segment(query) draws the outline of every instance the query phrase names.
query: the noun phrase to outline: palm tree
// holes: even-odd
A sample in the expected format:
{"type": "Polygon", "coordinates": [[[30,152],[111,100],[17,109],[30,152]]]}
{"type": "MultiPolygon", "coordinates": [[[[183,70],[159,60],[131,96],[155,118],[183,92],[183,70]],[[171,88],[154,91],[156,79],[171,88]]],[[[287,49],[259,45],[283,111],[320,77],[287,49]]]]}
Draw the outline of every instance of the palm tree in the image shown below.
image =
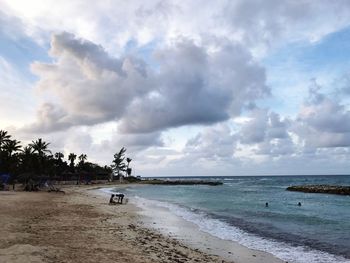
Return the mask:
{"type": "Polygon", "coordinates": [[[64,158],[64,154],[60,152],[56,152],[54,155],[55,158],[53,162],[54,169],[54,174],[60,178],[61,180],[65,179],[61,176],[63,176],[63,173],[67,166],[66,162],[62,160],[64,158]]]}
{"type": "Polygon", "coordinates": [[[79,172],[78,183],[80,183],[81,177],[81,172],[84,172],[82,171],[86,172],[85,169],[87,168],[85,164],[86,159],[87,161],[87,156],[86,154],[82,154],[77,158],[79,159],[78,168],[79,172]]]}
{"type": "Polygon", "coordinates": [[[126,157],[127,165],[126,171],[128,176],[132,175],[131,174],[131,168],[129,168],[129,165],[132,160],[132,159],[128,157],[127,159],[126,157]]]}
{"type": "Polygon", "coordinates": [[[3,144],[10,140],[11,135],[9,135],[7,131],[3,130],[0,130],[0,151],[1,151],[3,144]]]}
{"type": "Polygon", "coordinates": [[[48,148],[48,147],[50,143],[47,143],[41,140],[43,139],[40,138],[35,141],[32,141],[32,143],[28,145],[31,147],[32,147],[33,151],[39,153],[37,154],[41,157],[45,155],[45,153],[51,153],[51,152],[48,148]]]}
{"type": "Polygon", "coordinates": [[[13,153],[19,152],[22,146],[20,145],[20,141],[14,140],[8,140],[4,142],[3,148],[4,152],[10,157],[13,156],[13,153]]]}
{"type": "Polygon", "coordinates": [[[21,148],[20,141],[14,140],[8,140],[4,143],[3,147],[3,151],[4,155],[2,156],[2,160],[1,164],[3,170],[4,168],[8,173],[13,174],[11,175],[16,174],[17,169],[18,171],[19,163],[19,159],[17,154],[16,154],[21,148]]]}
{"type": "Polygon", "coordinates": [[[9,141],[10,137],[11,137],[8,133],[8,132],[4,130],[0,130],[0,173],[3,172],[4,168],[5,169],[4,165],[5,166],[4,160],[5,156],[3,156],[2,149],[3,145],[8,141],[9,141]]]}
{"type": "Polygon", "coordinates": [[[86,154],[82,154],[78,157],[80,164],[84,164],[84,163],[87,159],[87,155],[86,154]]]}
{"type": "Polygon", "coordinates": [[[72,170],[73,172],[74,170],[74,165],[75,167],[74,163],[75,159],[76,159],[77,155],[73,153],[70,153],[68,157],[68,159],[70,162],[70,166],[72,170]]]}
{"type": "Polygon", "coordinates": [[[42,175],[46,166],[44,162],[47,161],[45,157],[46,157],[46,153],[50,153],[52,152],[48,149],[49,143],[44,142],[44,141],[40,138],[35,141],[32,141],[32,143],[28,145],[33,149],[34,154],[35,152],[37,153],[39,158],[37,158],[38,162],[38,165],[37,170],[40,176],[41,175],[42,175]]]}
{"type": "Polygon", "coordinates": [[[33,153],[33,148],[30,146],[25,146],[22,151],[22,155],[27,156],[31,156],[33,153]]]}
{"type": "Polygon", "coordinates": [[[114,171],[116,171],[117,175],[118,175],[120,180],[121,180],[121,178],[120,171],[121,171],[125,170],[125,166],[124,159],[125,159],[124,155],[126,151],[126,149],[124,146],[119,152],[114,155],[114,158],[112,166],[111,166],[114,171]]]}
{"type": "Polygon", "coordinates": [[[56,152],[55,155],[55,157],[60,163],[64,157],[64,154],[60,152],[56,152]]]}
{"type": "Polygon", "coordinates": [[[25,146],[19,155],[21,167],[21,171],[24,173],[29,173],[33,172],[34,169],[33,168],[35,164],[34,165],[33,158],[33,152],[34,154],[32,147],[29,146],[25,146]]]}

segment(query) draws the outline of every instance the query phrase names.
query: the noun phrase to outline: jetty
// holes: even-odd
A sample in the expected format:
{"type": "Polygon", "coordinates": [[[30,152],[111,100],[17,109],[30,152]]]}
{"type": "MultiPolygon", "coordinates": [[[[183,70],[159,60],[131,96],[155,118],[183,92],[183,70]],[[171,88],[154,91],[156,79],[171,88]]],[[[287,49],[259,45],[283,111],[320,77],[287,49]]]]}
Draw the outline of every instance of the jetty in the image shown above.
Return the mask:
{"type": "Polygon", "coordinates": [[[296,186],[291,186],[286,188],[286,190],[291,191],[295,191],[307,193],[324,193],[329,194],[346,195],[350,195],[350,186],[345,186],[327,185],[300,185],[296,186]]]}
{"type": "Polygon", "coordinates": [[[224,184],[220,181],[199,180],[164,180],[156,179],[153,179],[149,180],[142,180],[137,183],[143,184],[162,185],[205,185],[216,186],[224,184]]]}

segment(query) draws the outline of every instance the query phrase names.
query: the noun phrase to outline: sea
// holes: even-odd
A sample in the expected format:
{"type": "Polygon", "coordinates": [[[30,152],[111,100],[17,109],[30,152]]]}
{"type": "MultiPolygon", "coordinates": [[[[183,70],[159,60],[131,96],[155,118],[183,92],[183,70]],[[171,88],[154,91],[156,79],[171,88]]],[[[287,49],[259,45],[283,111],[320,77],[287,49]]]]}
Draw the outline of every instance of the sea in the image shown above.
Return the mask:
{"type": "MultiPolygon", "coordinates": [[[[350,262],[350,196],[294,192],[285,190],[288,186],[309,184],[350,185],[350,176],[333,176],[252,176],[230,177],[195,177],[161,178],[165,179],[221,181],[222,185],[215,186],[201,185],[178,185],[174,186],[158,185],[130,186],[122,190],[127,197],[143,209],[152,209],[152,207],[161,207],[169,212],[197,226],[199,230],[220,239],[237,242],[249,248],[268,252],[287,262],[303,263],[350,262]],[[301,206],[297,206],[300,201],[301,206]]],[[[119,188],[111,191],[121,191],[119,188]]]]}

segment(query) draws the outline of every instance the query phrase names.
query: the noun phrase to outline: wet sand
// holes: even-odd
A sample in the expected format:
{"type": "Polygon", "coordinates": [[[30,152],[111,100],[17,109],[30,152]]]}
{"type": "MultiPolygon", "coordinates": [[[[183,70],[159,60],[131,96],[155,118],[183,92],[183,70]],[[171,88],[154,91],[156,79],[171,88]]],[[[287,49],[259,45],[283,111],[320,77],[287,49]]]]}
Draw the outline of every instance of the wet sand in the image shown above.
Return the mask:
{"type": "MultiPolygon", "coordinates": [[[[161,234],[157,231],[145,226],[143,218],[137,212],[137,208],[129,203],[125,205],[107,205],[109,195],[82,186],[65,188],[66,194],[41,192],[34,193],[28,192],[0,192],[0,262],[58,262],[165,262],[232,262],[230,259],[204,252],[197,248],[193,248],[173,238],[161,234]]],[[[268,256],[265,262],[271,262],[268,256]]],[[[257,254],[252,250],[252,257],[257,254]]]]}

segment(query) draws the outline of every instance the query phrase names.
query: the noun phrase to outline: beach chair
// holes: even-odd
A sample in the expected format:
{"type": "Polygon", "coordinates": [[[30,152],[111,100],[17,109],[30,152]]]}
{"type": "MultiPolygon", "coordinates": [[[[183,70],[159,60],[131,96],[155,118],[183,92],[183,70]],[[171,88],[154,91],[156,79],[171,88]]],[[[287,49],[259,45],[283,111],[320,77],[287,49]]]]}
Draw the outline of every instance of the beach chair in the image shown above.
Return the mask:
{"type": "Polygon", "coordinates": [[[9,190],[9,186],[7,184],[9,180],[10,176],[9,174],[1,174],[0,177],[0,190],[4,190],[7,191],[9,190]]]}
{"type": "Polygon", "coordinates": [[[52,192],[61,193],[65,194],[65,191],[61,190],[61,189],[54,186],[55,185],[50,184],[49,187],[49,188],[48,192],[52,192]]]}

